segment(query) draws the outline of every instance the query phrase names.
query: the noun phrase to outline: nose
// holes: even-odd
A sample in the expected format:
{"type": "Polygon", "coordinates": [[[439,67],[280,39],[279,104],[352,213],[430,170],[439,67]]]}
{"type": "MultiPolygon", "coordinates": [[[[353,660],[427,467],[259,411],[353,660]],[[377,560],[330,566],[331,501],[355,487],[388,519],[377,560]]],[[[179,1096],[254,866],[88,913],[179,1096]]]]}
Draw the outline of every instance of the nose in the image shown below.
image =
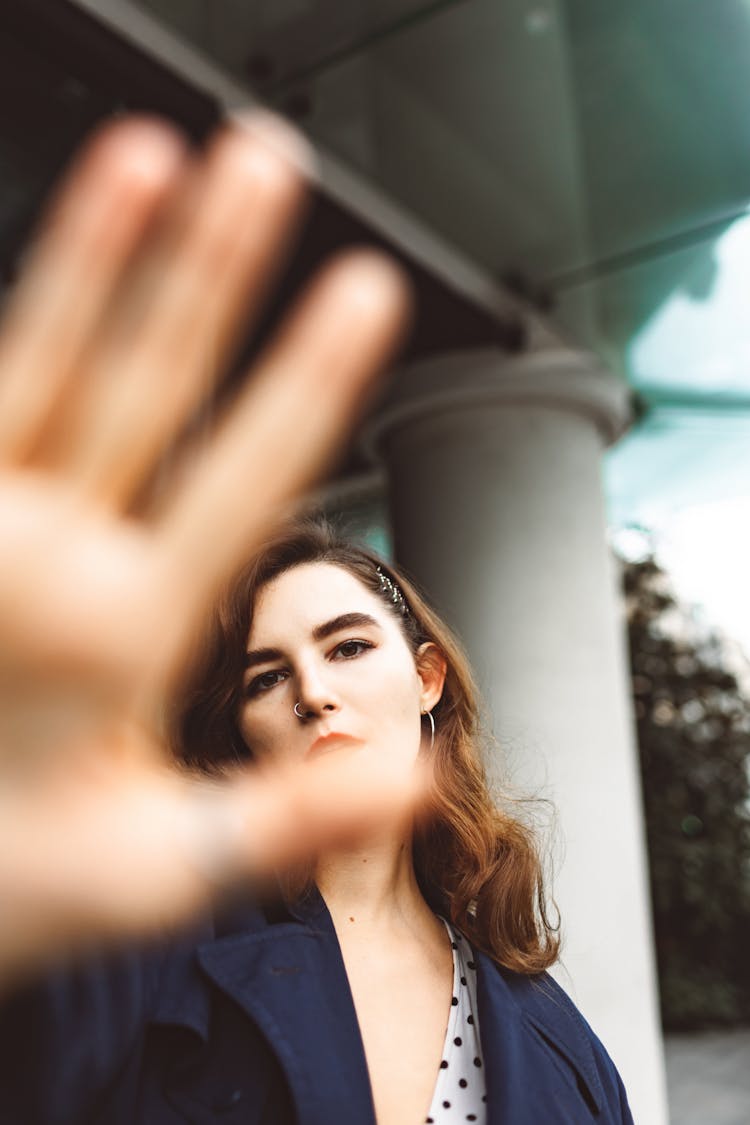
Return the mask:
{"type": "Polygon", "coordinates": [[[308,669],[299,679],[298,688],[298,698],[294,706],[294,713],[301,722],[311,721],[328,713],[334,713],[339,710],[340,704],[335,694],[320,675],[308,669]]]}
{"type": "Polygon", "coordinates": [[[335,708],[332,704],[328,703],[319,708],[313,707],[299,699],[294,707],[294,713],[301,722],[306,722],[319,717],[326,712],[334,712],[335,708]]]}

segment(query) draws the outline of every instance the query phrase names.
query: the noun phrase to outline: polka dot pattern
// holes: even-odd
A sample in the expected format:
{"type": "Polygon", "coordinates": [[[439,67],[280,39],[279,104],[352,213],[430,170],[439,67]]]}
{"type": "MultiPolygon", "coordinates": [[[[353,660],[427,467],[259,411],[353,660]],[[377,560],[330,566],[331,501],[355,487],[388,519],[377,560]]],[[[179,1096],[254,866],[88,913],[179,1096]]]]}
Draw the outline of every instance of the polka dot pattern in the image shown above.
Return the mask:
{"type": "Polygon", "coordinates": [[[476,967],[471,948],[464,938],[446,922],[451,941],[454,974],[453,991],[443,1051],[429,1113],[425,1120],[428,1125],[456,1125],[460,1122],[474,1122],[483,1125],[487,1123],[486,1089],[477,1014],[476,967]]]}

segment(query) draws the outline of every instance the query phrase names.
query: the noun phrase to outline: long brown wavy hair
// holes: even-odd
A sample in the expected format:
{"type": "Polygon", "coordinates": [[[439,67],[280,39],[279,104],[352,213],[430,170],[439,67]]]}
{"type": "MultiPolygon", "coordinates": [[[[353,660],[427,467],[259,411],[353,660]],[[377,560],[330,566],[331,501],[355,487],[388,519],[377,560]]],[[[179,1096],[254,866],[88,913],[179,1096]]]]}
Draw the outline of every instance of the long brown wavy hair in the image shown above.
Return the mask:
{"type": "Polygon", "coordinates": [[[451,920],[470,941],[508,969],[531,976],[542,972],[556,960],[559,950],[558,926],[551,921],[545,891],[542,861],[533,829],[514,813],[512,802],[500,808],[490,794],[482,758],[482,739],[476,689],[467,659],[456,639],[403,572],[366,549],[340,538],[329,524],[315,518],[289,524],[251,563],[219,602],[202,662],[176,716],[174,740],[178,756],[189,765],[213,772],[252,756],[238,728],[245,651],[255,599],[265,584],[297,565],[314,562],[332,563],[350,572],[397,616],[413,655],[424,642],[433,642],[446,658],[447,672],[442,697],[432,710],[437,734],[431,754],[432,771],[427,811],[416,820],[413,838],[413,859],[420,886],[431,907],[451,920]],[[408,612],[381,578],[381,572],[400,590],[408,612]]]}

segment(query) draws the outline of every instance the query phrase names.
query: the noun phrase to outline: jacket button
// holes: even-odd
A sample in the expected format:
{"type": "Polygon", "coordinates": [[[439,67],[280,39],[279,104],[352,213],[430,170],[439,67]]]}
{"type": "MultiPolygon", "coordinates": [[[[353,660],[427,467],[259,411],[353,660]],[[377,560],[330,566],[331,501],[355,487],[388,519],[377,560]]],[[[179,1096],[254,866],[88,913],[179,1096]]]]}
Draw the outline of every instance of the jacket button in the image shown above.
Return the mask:
{"type": "Polygon", "coordinates": [[[231,1090],[224,1090],[216,1094],[213,1100],[213,1107],[216,1112],[225,1112],[230,1110],[236,1106],[242,1099],[243,1095],[242,1089],[236,1088],[231,1090]]]}

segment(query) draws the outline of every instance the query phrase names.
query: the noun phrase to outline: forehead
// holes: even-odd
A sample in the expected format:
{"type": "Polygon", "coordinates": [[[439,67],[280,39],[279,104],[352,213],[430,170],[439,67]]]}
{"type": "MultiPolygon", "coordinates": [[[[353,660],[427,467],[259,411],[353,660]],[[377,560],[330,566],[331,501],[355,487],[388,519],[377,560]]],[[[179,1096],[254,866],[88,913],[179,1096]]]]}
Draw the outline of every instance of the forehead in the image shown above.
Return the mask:
{"type": "Polygon", "coordinates": [[[387,627],[392,616],[380,598],[349,571],[334,563],[316,562],[301,564],[283,573],[262,588],[256,600],[250,634],[254,646],[283,634],[295,635],[310,632],[314,627],[345,613],[354,612],[367,613],[387,627]]]}

